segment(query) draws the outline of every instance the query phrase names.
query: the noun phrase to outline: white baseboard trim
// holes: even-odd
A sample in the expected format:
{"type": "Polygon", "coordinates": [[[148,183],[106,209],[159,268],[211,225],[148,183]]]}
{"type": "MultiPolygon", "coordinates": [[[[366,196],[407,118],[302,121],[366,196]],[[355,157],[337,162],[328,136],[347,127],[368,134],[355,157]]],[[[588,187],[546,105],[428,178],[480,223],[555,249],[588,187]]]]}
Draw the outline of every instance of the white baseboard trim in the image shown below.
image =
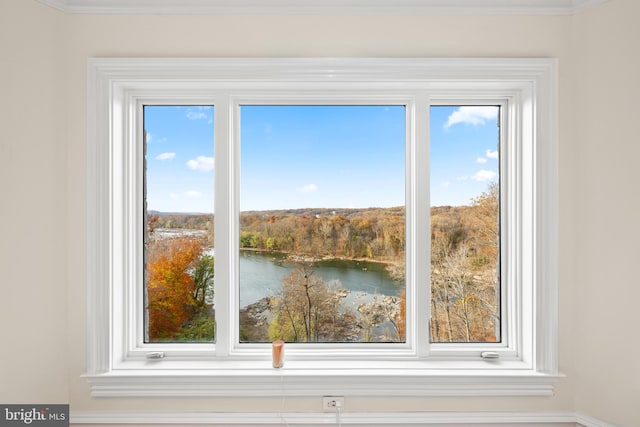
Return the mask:
{"type": "Polygon", "coordinates": [[[129,0],[123,1],[103,0],[37,0],[42,3],[68,13],[89,14],[203,14],[257,13],[266,14],[282,13],[287,14],[310,13],[314,14],[375,13],[446,13],[469,14],[530,14],[557,15],[572,14],[588,7],[604,3],[609,0],[446,0],[420,0],[404,1],[392,0],[372,2],[364,0],[344,0],[340,1],[310,0],[302,2],[294,0],[263,1],[241,0],[165,0],[161,2],[149,0],[129,0]]]}
{"type": "Polygon", "coordinates": [[[582,414],[576,413],[576,422],[580,425],[586,427],[620,427],[592,417],[582,414]]]}
{"type": "MultiPolygon", "coordinates": [[[[355,413],[342,413],[340,420],[343,425],[372,425],[390,427],[410,425],[444,426],[454,424],[458,426],[490,426],[529,427],[533,425],[555,427],[618,427],[591,417],[571,412],[449,412],[355,413]]],[[[212,425],[238,425],[254,427],[272,425],[302,425],[308,427],[338,424],[336,414],[328,413],[229,413],[207,412],[179,413],[126,413],[104,412],[71,412],[70,424],[93,424],[114,425],[127,424],[131,425],[142,424],[185,425],[205,424],[212,425]]]]}

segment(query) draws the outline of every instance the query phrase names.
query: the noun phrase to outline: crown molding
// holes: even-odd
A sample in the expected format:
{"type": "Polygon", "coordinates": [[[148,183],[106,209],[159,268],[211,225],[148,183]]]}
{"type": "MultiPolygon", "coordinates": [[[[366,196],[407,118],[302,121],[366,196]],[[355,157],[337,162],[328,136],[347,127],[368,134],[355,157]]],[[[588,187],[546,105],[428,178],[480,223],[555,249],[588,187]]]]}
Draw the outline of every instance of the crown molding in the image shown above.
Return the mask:
{"type": "Polygon", "coordinates": [[[476,15],[480,14],[541,15],[570,15],[589,7],[604,3],[610,0],[36,0],[42,3],[70,14],[175,14],[190,15],[223,14],[457,14],[476,15]]]}

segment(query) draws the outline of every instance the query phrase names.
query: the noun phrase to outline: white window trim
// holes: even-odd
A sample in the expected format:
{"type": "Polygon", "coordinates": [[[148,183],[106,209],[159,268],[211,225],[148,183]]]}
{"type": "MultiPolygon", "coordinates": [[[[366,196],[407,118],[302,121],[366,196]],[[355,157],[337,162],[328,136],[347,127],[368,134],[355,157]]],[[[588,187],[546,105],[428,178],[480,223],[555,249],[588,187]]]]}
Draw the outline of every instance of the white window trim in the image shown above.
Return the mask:
{"type": "MultiPolygon", "coordinates": [[[[373,395],[451,396],[456,395],[551,395],[557,377],[557,219],[556,60],[550,59],[91,59],[88,64],[87,227],[87,375],[93,396],[120,396],[373,395]],[[416,336],[427,332],[425,314],[409,308],[409,324],[419,325],[411,333],[413,347],[398,345],[399,351],[370,347],[366,353],[327,346],[320,355],[288,345],[285,369],[273,370],[265,347],[242,351],[231,343],[232,327],[218,329],[218,344],[203,351],[201,345],[156,346],[172,356],[158,361],[144,358],[154,345],[140,346],[129,332],[136,316],[135,291],[126,285],[136,281],[142,264],[140,251],[131,237],[143,228],[136,191],[142,179],[139,169],[142,150],[122,141],[136,141],[136,102],[151,98],[208,104],[233,105],[233,98],[261,94],[313,92],[317,98],[323,90],[367,93],[374,86],[380,96],[404,96],[419,91],[413,102],[420,108],[428,108],[431,100],[469,100],[470,95],[495,99],[497,92],[519,105],[518,114],[510,118],[509,130],[527,153],[511,164],[522,172],[524,184],[507,190],[503,196],[517,201],[520,216],[516,239],[525,238],[522,255],[515,270],[526,281],[515,297],[517,333],[508,341],[517,352],[496,349],[506,356],[495,362],[478,358],[478,346],[416,346],[416,336]]],[[[235,131],[229,109],[216,107],[216,168],[233,168],[238,157],[223,140],[235,131]]],[[[428,159],[428,145],[414,142],[428,140],[428,126],[419,125],[412,136],[409,172],[414,180],[428,180],[428,171],[411,163],[415,158],[428,159]]],[[[216,224],[233,224],[233,182],[216,181],[216,224]]],[[[216,252],[216,266],[233,264],[234,226],[225,233],[216,232],[216,247],[231,249],[216,252]]],[[[419,235],[428,220],[428,207],[407,220],[419,235]]],[[[409,254],[428,260],[429,245],[415,240],[409,254]]],[[[216,268],[216,283],[231,283],[233,269],[216,268]]],[[[410,206],[429,206],[426,192],[414,192],[410,206]]],[[[428,265],[420,268],[408,257],[408,265],[416,276],[428,279],[428,265]]],[[[224,286],[216,286],[216,298],[234,302],[224,286]]],[[[415,299],[428,300],[428,292],[415,285],[415,299]]],[[[230,319],[229,306],[222,303],[216,315],[230,319]]],[[[232,177],[236,170],[218,171],[232,177]]]]}

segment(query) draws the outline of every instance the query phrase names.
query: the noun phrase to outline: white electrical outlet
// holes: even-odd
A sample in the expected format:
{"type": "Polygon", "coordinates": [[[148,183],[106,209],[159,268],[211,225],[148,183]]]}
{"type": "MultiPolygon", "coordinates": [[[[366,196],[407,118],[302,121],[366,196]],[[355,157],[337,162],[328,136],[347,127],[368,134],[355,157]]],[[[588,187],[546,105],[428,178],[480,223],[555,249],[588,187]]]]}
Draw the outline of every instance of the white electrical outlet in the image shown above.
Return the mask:
{"type": "Polygon", "coordinates": [[[339,407],[342,411],[344,408],[344,396],[323,396],[323,411],[328,412],[337,412],[339,407]]]}

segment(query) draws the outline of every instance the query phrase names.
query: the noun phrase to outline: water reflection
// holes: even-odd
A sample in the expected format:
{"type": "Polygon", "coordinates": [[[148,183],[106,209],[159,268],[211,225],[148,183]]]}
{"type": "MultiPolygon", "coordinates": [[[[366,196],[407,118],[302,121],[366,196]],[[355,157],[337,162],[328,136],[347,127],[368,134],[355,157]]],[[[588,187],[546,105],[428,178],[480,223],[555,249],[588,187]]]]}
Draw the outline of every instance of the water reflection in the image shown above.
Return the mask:
{"type": "MultiPolygon", "coordinates": [[[[316,262],[313,267],[314,272],[325,280],[331,287],[348,289],[350,293],[346,303],[356,299],[368,299],[372,294],[398,296],[404,288],[392,279],[386,268],[385,264],[375,262],[344,260],[337,259],[335,260],[324,260],[316,262]]],[[[295,268],[296,264],[288,260],[286,254],[268,252],[240,251],[240,307],[243,308],[267,296],[279,294],[282,286],[282,280],[295,268]]]]}

